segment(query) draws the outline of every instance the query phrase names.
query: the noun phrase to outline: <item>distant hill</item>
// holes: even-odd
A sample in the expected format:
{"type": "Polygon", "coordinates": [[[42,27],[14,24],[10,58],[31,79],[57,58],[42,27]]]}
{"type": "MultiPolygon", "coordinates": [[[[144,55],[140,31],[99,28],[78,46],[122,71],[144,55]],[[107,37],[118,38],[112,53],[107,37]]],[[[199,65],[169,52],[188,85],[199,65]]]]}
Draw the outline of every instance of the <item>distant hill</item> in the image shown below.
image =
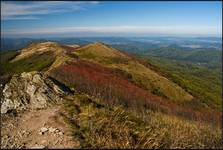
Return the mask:
{"type": "Polygon", "coordinates": [[[44,42],[48,40],[43,39],[39,39],[23,38],[2,38],[1,41],[1,51],[8,51],[19,50],[25,47],[34,42],[44,42]]]}
{"type": "Polygon", "coordinates": [[[61,37],[45,38],[4,38],[4,36],[1,40],[1,50],[4,51],[13,50],[17,50],[26,47],[29,43],[33,42],[48,41],[52,41],[57,42],[61,44],[73,44],[84,45],[96,42],[102,42],[111,45],[116,48],[122,49],[122,50],[130,52],[139,52],[147,50],[156,48],[169,47],[169,48],[173,47],[184,50],[194,50],[198,49],[213,50],[222,50],[222,39],[219,37],[198,37],[194,38],[190,37],[186,38],[187,37],[69,37],[59,38],[61,37]]]}
{"type": "Polygon", "coordinates": [[[221,62],[222,56],[222,51],[206,50],[191,50],[189,51],[183,50],[176,48],[166,47],[168,48],[163,48],[153,49],[147,50],[143,52],[138,53],[140,54],[150,56],[152,56],[166,58],[172,59],[185,61],[199,63],[197,62],[204,63],[208,63],[213,64],[211,63],[218,64],[221,62]]]}

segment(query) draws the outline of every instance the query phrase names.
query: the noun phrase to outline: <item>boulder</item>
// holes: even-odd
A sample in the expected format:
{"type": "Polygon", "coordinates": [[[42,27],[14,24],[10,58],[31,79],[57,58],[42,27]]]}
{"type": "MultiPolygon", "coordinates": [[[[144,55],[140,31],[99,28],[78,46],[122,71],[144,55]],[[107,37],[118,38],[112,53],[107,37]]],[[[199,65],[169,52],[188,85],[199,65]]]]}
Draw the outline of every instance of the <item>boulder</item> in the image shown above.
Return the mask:
{"type": "Polygon", "coordinates": [[[7,112],[8,110],[12,110],[14,107],[14,106],[13,102],[9,99],[6,98],[4,102],[2,103],[1,108],[1,113],[3,114],[7,112]]]}
{"type": "Polygon", "coordinates": [[[33,71],[35,72],[29,72],[27,73],[25,72],[19,75],[14,75],[10,81],[10,82],[6,84],[3,90],[3,96],[1,99],[1,112],[2,114],[6,113],[10,110],[17,110],[17,111],[29,109],[35,109],[44,108],[48,106],[61,100],[61,96],[67,94],[67,91],[64,91],[62,87],[61,87],[55,83],[49,78],[44,74],[39,72],[33,71]]]}

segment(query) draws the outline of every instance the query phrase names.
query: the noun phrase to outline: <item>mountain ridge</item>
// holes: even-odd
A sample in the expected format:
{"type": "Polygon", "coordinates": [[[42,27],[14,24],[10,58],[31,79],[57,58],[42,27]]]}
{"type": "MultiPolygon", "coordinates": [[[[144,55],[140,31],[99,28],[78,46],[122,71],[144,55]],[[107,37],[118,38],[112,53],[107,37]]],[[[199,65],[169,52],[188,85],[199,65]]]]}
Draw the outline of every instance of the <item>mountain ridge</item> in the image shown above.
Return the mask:
{"type": "Polygon", "coordinates": [[[221,135],[220,128],[221,112],[208,107],[203,107],[197,99],[185,91],[184,89],[167,78],[158,73],[130,55],[126,54],[103,43],[94,43],[80,47],[76,46],[62,45],[50,42],[36,43],[24,49],[20,53],[10,54],[2,63],[4,66],[2,75],[10,77],[3,88],[3,94],[1,98],[3,110],[3,120],[4,124],[3,128],[2,147],[8,147],[12,148],[23,147],[29,148],[32,147],[51,148],[55,146],[60,146],[76,148],[159,148],[187,148],[200,147],[198,148],[222,147],[220,135],[221,135]],[[71,91],[66,94],[65,89],[71,91]],[[47,138],[47,142],[42,140],[47,138]]]}
{"type": "MultiPolygon", "coordinates": [[[[78,48],[74,53],[84,59],[92,61],[96,63],[103,64],[103,66],[111,68],[121,69],[131,74],[131,75],[136,77],[136,80],[133,82],[140,84],[140,80],[145,80],[145,79],[149,80],[142,86],[146,86],[144,88],[148,89],[149,87],[150,89],[149,84],[151,84],[150,80],[160,88],[165,91],[160,82],[158,81],[160,80],[165,83],[169,86],[170,84],[170,88],[175,86],[178,88],[175,90],[182,92],[182,94],[186,93],[182,90],[176,85],[167,79],[163,77],[162,78],[156,73],[150,69],[141,64],[136,60],[134,60],[120,51],[113,48],[108,47],[105,45],[100,44],[101,47],[98,47],[98,45],[89,45],[85,47],[78,48]],[[153,77],[148,77],[151,76],[153,77]]],[[[173,92],[172,96],[170,95],[166,95],[166,96],[175,100],[177,100],[177,98],[175,98],[175,94],[173,92]]],[[[189,100],[193,97],[188,95],[186,99],[184,100],[189,100]]],[[[181,98],[183,98],[182,95],[181,98]]]]}

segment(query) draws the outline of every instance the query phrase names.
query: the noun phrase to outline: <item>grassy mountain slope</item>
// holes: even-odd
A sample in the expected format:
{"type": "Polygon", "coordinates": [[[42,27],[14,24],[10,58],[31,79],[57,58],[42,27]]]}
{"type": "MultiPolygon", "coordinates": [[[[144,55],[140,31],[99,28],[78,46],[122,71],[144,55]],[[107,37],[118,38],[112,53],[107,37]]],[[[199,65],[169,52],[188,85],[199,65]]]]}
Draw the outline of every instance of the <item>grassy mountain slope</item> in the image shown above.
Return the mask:
{"type": "Polygon", "coordinates": [[[145,111],[143,115],[139,116],[132,111],[126,111],[122,106],[105,105],[98,99],[85,94],[76,94],[71,97],[66,97],[66,100],[63,105],[64,110],[61,114],[64,118],[66,122],[70,127],[74,137],[80,139],[80,147],[85,148],[195,148],[214,148],[221,147],[221,135],[220,128],[218,127],[211,126],[207,124],[184,120],[177,117],[167,115],[160,112],[154,112],[149,110],[145,111]]]}
{"type": "Polygon", "coordinates": [[[45,42],[43,43],[35,43],[31,44],[27,47],[21,50],[20,54],[15,57],[11,62],[15,62],[20,60],[23,59],[27,58],[31,56],[34,56],[39,55],[43,53],[51,53],[51,55],[54,55],[55,59],[53,63],[49,69],[50,70],[55,67],[59,65],[69,59],[70,58],[66,57],[65,50],[62,46],[54,42],[45,42]]]}
{"type": "Polygon", "coordinates": [[[53,53],[49,52],[45,52],[40,54],[36,54],[26,58],[11,62],[11,60],[18,56],[19,52],[15,51],[17,52],[11,52],[1,53],[0,58],[1,56],[1,61],[0,65],[1,71],[1,83],[3,84],[9,81],[10,77],[14,74],[25,72],[34,71],[40,71],[48,68],[55,60],[53,53]]]}
{"type": "Polygon", "coordinates": [[[193,108],[194,102],[189,105],[180,105],[161,96],[156,96],[161,93],[151,93],[145,90],[126,79],[130,75],[126,75],[121,72],[114,69],[108,68],[98,64],[84,60],[77,59],[79,60],[67,62],[54,69],[50,72],[50,76],[72,88],[73,88],[79,91],[93,95],[101,99],[105,102],[109,104],[117,105],[121,105],[127,108],[132,108],[138,111],[145,109],[150,109],[154,111],[160,111],[169,114],[175,115],[189,119],[195,120],[199,120],[211,122],[218,122],[219,118],[219,112],[214,111],[205,109],[201,109],[198,111],[193,108]]]}
{"type": "Polygon", "coordinates": [[[0,55],[1,59],[0,64],[1,73],[0,71],[0,81],[3,86],[1,86],[1,91],[4,86],[11,78],[14,74],[19,74],[23,72],[38,71],[43,71],[47,74],[50,70],[58,66],[66,61],[70,59],[72,59],[72,57],[68,56],[67,52],[68,53],[74,49],[73,47],[69,47],[69,51],[68,48],[58,44],[54,42],[46,42],[38,43],[36,42],[31,44],[19,51],[1,52],[0,55]]]}
{"type": "MultiPolygon", "coordinates": [[[[4,84],[9,81],[10,77],[14,74],[18,74],[23,72],[36,71],[45,71],[47,72],[63,63],[67,60],[72,59],[66,53],[69,51],[64,48],[67,48],[54,42],[34,42],[36,43],[32,43],[19,51],[17,51],[1,52],[0,55],[1,59],[0,63],[1,71],[1,79],[0,77],[1,83],[3,83],[4,84]]],[[[70,50],[74,48],[70,47],[69,46],[70,50]]]]}
{"type": "Polygon", "coordinates": [[[220,122],[221,113],[213,109],[208,109],[204,107],[197,109],[193,106],[200,104],[194,103],[194,97],[192,97],[189,90],[185,91],[183,88],[169,80],[153,68],[147,67],[135,59],[113,48],[100,43],[91,44],[79,48],[51,43],[40,43],[35,45],[31,45],[27,49],[23,49],[20,53],[4,53],[5,57],[0,66],[5,67],[10,65],[1,76],[10,73],[19,73],[25,71],[38,70],[45,71],[55,82],[59,82],[69,87],[75,94],[64,97],[63,108],[61,114],[72,132],[74,137],[79,139],[81,148],[211,148],[222,147],[220,122]],[[183,104],[188,103],[188,105],[183,104]]]}
{"type": "Polygon", "coordinates": [[[217,67],[212,68],[208,67],[205,65],[189,62],[174,60],[163,58],[152,57],[148,57],[142,56],[141,59],[144,59],[144,62],[158,71],[159,71],[165,74],[172,80],[194,96],[197,100],[201,102],[205,105],[207,105],[215,109],[217,108],[217,109],[221,110],[221,104],[222,77],[221,68],[217,67]]]}
{"type": "Polygon", "coordinates": [[[144,109],[147,108],[154,110],[185,117],[190,119],[211,121],[218,120],[220,116],[219,112],[214,110],[203,107],[196,99],[192,99],[191,95],[183,90],[181,87],[141,64],[131,57],[117,50],[100,43],[95,43],[79,48],[78,48],[70,53],[70,56],[77,59],[71,59],[50,71],[50,76],[51,76],[69,86],[79,90],[98,97],[105,100],[111,104],[121,104],[128,107],[131,106],[144,109]]]}
{"type": "Polygon", "coordinates": [[[97,44],[91,44],[80,48],[75,51],[75,54],[84,59],[92,61],[114,69],[119,69],[131,75],[131,79],[135,84],[140,86],[147,90],[155,93],[156,92],[176,102],[186,101],[190,101],[193,97],[188,93],[186,92],[181,88],[167,79],[159,75],[153,71],[147,68],[141,64],[133,60],[129,57],[128,57],[119,51],[110,47],[104,46],[106,45],[99,43],[95,43],[97,44]]]}

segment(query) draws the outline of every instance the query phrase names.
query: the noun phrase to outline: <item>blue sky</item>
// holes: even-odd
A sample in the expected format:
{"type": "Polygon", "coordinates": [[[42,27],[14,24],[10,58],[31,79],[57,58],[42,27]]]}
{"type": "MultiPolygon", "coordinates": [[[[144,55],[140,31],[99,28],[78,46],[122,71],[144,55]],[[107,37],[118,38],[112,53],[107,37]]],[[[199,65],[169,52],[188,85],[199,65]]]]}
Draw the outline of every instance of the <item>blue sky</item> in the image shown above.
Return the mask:
{"type": "Polygon", "coordinates": [[[82,36],[151,36],[155,35],[202,36],[221,36],[222,30],[222,2],[163,2],[117,2],[113,1],[109,2],[100,2],[96,1],[86,2],[59,1],[39,2],[35,1],[25,2],[1,2],[1,35],[4,37],[30,37],[53,36],[69,37],[82,36]]]}

